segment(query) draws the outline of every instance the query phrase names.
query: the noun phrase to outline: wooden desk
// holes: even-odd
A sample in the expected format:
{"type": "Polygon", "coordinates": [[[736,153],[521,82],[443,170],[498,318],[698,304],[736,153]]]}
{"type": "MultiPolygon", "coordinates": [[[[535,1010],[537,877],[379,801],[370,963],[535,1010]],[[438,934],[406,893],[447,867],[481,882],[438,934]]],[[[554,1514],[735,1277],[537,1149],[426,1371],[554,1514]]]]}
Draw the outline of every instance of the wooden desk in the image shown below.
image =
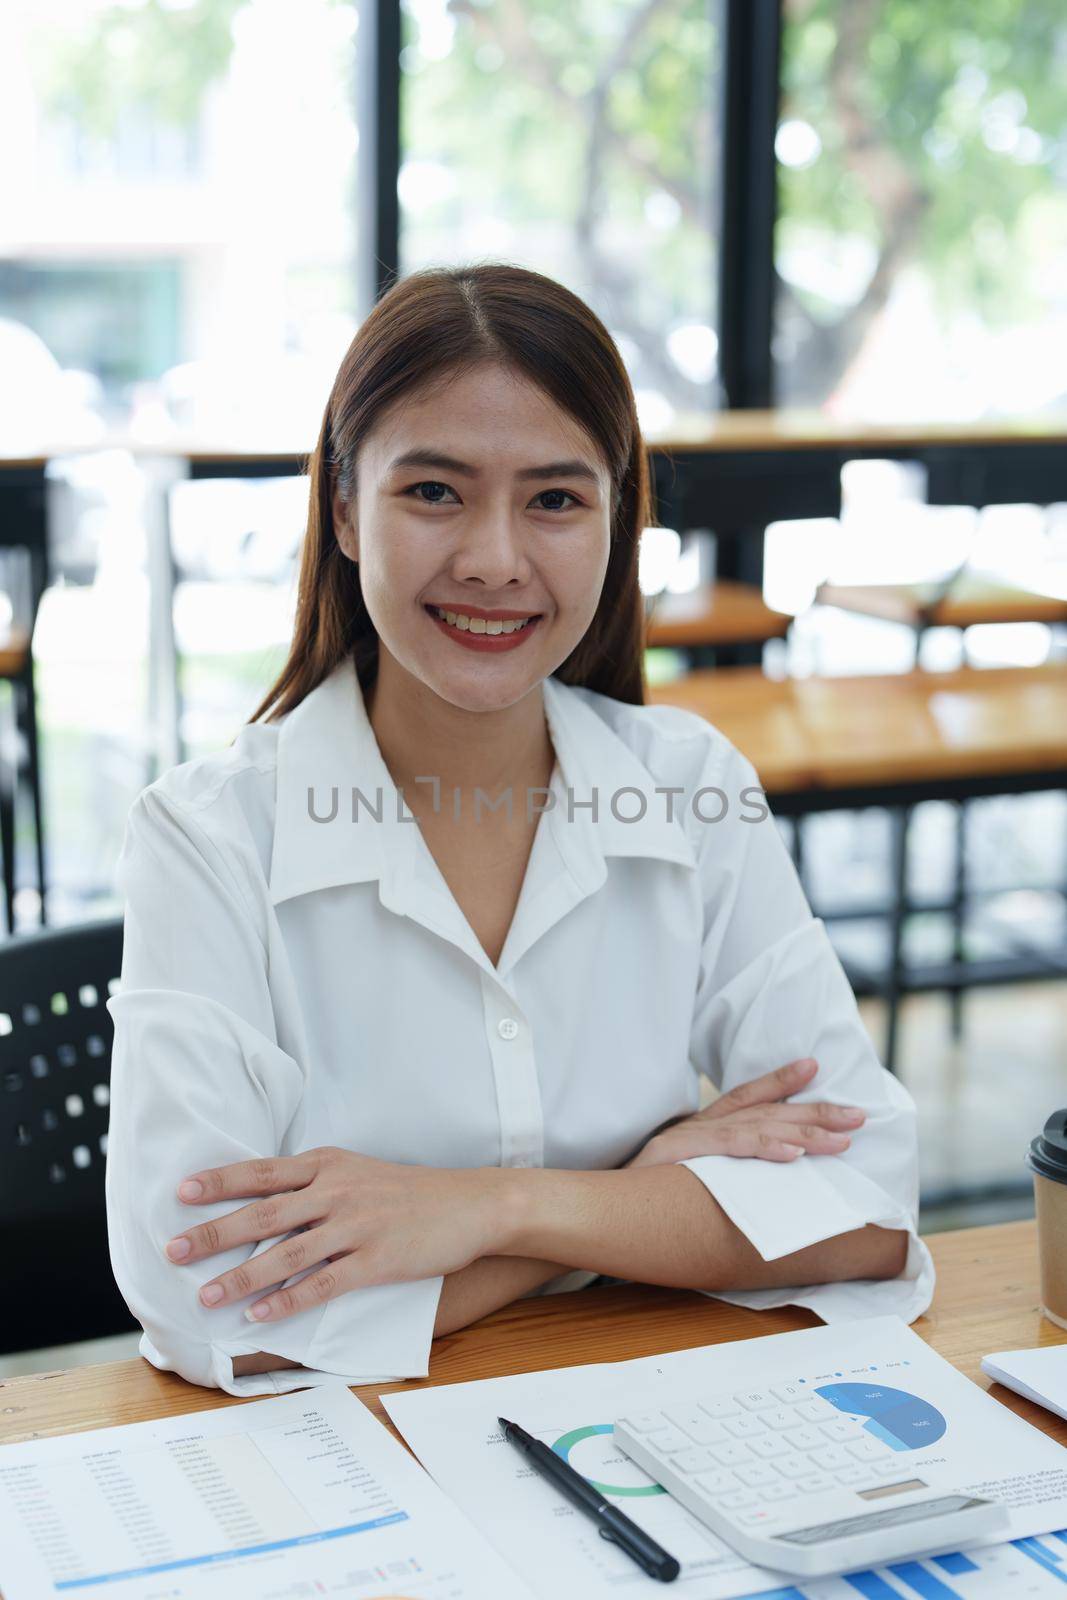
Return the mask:
{"type": "Polygon", "coordinates": [[[682,594],[660,593],[652,602],[647,620],[646,643],[649,647],[694,650],[746,643],[761,643],[786,636],[793,618],[767,606],[758,586],[720,579],[710,584],[682,594]]]}
{"type": "MultiPolygon", "coordinates": [[[[796,1306],[758,1313],[690,1293],[631,1286],[519,1301],[475,1325],[435,1342],[429,1379],[357,1387],[354,1391],[387,1426],[378,1393],[597,1361],[611,1361],[819,1325],[813,1314],[796,1306]]],[[[1067,1445],[1067,1423],[981,1375],[980,1357],[994,1350],[1067,1342],[1067,1333],[1042,1318],[1039,1311],[1035,1227],[1029,1222],[944,1233],[928,1239],[939,1272],[934,1306],[913,1327],[934,1349],[1014,1411],[1067,1445]]],[[[139,1359],[0,1381],[0,1444],[242,1403],[216,1390],[198,1388],[139,1359]]]]}
{"type": "Polygon", "coordinates": [[[961,628],[982,624],[1029,622],[1052,624],[1067,622],[1067,596],[1020,588],[982,574],[965,572],[953,581],[947,593],[939,596],[936,585],[920,584],[842,585],[822,584],[816,592],[816,602],[882,620],[896,622],[918,631],[934,626],[961,628]]]}
{"type": "Polygon", "coordinates": [[[836,418],[828,413],[808,408],[773,408],[714,412],[694,423],[650,440],[657,448],[670,449],[681,446],[723,453],[736,450],[761,451],[773,450],[816,451],[831,449],[867,454],[882,451],[922,450],[930,446],[959,449],[1021,444],[1067,445],[1067,414],[1024,415],[959,422],[930,421],[880,422],[836,418]]]}
{"type": "Polygon", "coordinates": [[[897,675],[771,680],[754,668],[720,673],[697,671],[680,680],[649,689],[649,700],[691,709],[717,725],[752,761],[778,810],[828,809],[841,805],[906,803],[910,800],[1057,787],[1067,782],[1067,662],[1054,662],[1031,668],[963,669],[945,673],[911,672],[897,675]]]}

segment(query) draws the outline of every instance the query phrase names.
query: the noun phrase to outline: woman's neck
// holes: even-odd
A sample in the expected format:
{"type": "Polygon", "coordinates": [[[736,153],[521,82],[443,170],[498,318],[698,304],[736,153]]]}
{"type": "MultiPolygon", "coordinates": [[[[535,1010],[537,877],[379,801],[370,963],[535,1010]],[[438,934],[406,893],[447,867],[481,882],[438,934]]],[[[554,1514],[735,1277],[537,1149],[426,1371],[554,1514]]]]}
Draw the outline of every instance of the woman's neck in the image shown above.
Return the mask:
{"type": "MultiPolygon", "coordinates": [[[[364,694],[369,719],[383,758],[394,782],[403,788],[410,804],[415,802],[415,779],[439,779],[442,804],[457,786],[468,797],[478,787],[491,797],[511,784],[515,803],[522,810],[520,787],[547,786],[555,762],[539,683],[516,704],[496,711],[470,712],[444,701],[380,650],[378,676],[364,694]]],[[[422,795],[431,798],[430,784],[420,785],[422,795]]]]}

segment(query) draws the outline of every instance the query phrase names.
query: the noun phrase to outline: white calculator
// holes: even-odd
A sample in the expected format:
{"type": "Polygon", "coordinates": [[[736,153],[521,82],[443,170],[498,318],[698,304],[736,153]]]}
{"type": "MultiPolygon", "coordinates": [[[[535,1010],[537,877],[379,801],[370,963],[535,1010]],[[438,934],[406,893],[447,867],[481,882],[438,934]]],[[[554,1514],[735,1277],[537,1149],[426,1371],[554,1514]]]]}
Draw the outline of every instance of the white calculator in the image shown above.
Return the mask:
{"type": "Polygon", "coordinates": [[[615,1443],[678,1501],[750,1562],[800,1576],[817,1577],[881,1563],[899,1557],[928,1555],[1006,1536],[1009,1516],[1001,1504],[958,1491],[915,1462],[915,1448],[895,1439],[890,1429],[849,1414],[808,1385],[784,1382],[762,1389],[704,1395],[644,1411],[634,1410],[614,1423],[615,1443]]]}

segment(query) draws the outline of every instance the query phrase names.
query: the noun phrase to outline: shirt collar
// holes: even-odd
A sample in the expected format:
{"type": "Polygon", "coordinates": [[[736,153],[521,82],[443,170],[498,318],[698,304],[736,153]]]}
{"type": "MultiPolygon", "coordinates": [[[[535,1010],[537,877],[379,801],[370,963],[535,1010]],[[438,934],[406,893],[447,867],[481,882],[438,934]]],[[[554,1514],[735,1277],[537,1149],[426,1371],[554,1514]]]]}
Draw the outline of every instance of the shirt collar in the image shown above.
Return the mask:
{"type": "MultiPolygon", "coordinates": [[[[275,826],[270,872],[272,903],[327,887],[377,880],[396,895],[413,880],[417,827],[399,797],[375,738],[352,659],[346,656],[279,724],[275,826]],[[352,791],[361,791],[357,821],[352,820],[352,791]]],[[[606,855],[652,857],[692,867],[697,861],[680,822],[668,820],[667,795],[655,793],[656,779],[631,749],[585,699],[585,692],[550,677],[542,685],[546,718],[558,761],[551,786],[556,801],[548,813],[549,827],[570,873],[587,893],[604,880],[606,855]],[[597,797],[596,815],[580,802],[597,797]]]]}

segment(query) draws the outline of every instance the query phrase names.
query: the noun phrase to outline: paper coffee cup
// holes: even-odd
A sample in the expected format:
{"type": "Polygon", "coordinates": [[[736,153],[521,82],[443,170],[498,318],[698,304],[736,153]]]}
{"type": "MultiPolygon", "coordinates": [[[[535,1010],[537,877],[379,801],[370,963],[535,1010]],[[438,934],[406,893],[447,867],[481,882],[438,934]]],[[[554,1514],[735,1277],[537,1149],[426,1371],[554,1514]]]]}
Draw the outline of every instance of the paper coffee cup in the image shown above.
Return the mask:
{"type": "Polygon", "coordinates": [[[1060,1327],[1067,1329],[1067,1109],[1055,1111],[1048,1119],[1041,1134],[1035,1137],[1030,1146],[1027,1162],[1033,1172],[1040,1266],[1042,1313],[1060,1327]]]}

